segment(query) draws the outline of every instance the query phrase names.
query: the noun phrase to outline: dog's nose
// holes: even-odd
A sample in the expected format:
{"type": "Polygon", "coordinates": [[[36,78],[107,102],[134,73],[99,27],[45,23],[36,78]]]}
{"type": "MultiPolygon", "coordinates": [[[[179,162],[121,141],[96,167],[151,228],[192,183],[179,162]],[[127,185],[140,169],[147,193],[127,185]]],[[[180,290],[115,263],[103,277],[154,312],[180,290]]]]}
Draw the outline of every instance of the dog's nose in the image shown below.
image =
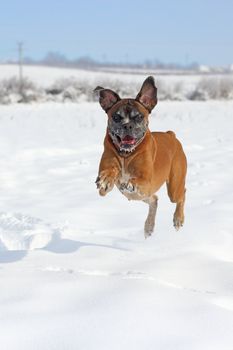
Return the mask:
{"type": "Polygon", "coordinates": [[[131,130],[132,130],[132,125],[130,123],[126,123],[125,125],[124,123],[124,128],[126,131],[131,130]]]}

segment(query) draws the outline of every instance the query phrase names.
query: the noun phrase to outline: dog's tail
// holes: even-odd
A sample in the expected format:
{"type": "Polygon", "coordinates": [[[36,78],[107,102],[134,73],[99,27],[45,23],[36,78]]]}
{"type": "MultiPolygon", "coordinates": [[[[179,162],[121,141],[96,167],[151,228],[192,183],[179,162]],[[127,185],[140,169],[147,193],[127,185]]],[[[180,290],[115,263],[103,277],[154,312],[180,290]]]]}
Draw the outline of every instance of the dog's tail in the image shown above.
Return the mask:
{"type": "Polygon", "coordinates": [[[171,132],[170,130],[166,132],[173,137],[177,138],[176,137],[176,134],[172,131],[171,132]]]}

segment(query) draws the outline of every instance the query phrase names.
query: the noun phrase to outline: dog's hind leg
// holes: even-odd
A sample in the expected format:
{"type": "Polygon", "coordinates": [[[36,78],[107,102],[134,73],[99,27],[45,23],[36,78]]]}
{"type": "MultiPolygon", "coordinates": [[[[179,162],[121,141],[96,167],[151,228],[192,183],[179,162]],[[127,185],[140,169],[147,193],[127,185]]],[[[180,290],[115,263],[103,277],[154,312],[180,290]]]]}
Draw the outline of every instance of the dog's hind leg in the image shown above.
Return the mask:
{"type": "Polygon", "coordinates": [[[184,199],[176,204],[176,207],[175,212],[173,218],[173,223],[176,230],[180,230],[178,229],[183,226],[184,222],[184,207],[185,197],[184,199]]]}
{"type": "Polygon", "coordinates": [[[184,179],[179,182],[170,179],[170,180],[167,184],[168,194],[170,199],[172,203],[176,203],[176,207],[173,218],[173,223],[176,230],[180,230],[178,229],[183,226],[184,222],[184,213],[185,193],[186,191],[185,186],[184,179]]]}
{"type": "Polygon", "coordinates": [[[173,223],[176,230],[183,226],[184,222],[184,214],[185,192],[186,192],[185,185],[185,180],[187,168],[187,163],[185,155],[183,151],[182,147],[178,141],[178,147],[172,163],[168,181],[167,182],[167,187],[168,195],[172,203],[176,203],[176,207],[173,218],[173,223]]]}
{"type": "Polygon", "coordinates": [[[149,237],[153,232],[155,224],[155,219],[157,208],[158,202],[158,198],[156,195],[152,195],[151,197],[146,200],[143,201],[148,204],[149,204],[149,210],[147,218],[145,222],[144,228],[144,232],[145,238],[149,237]]]}

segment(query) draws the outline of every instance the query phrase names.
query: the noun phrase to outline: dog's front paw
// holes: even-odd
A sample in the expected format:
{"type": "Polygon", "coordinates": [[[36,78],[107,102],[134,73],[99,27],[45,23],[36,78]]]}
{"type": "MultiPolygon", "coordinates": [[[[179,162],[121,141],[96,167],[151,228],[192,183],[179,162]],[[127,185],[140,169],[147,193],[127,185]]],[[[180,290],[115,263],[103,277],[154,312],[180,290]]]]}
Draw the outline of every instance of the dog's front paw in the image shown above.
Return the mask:
{"type": "Polygon", "coordinates": [[[145,195],[141,190],[140,186],[138,186],[136,179],[132,178],[126,183],[122,183],[120,186],[120,190],[122,193],[135,194],[142,199],[146,196],[145,195]]]}
{"type": "Polygon", "coordinates": [[[131,193],[135,192],[136,187],[135,187],[134,183],[133,185],[130,181],[127,183],[122,183],[120,186],[120,191],[122,192],[126,192],[131,193]]]}
{"type": "Polygon", "coordinates": [[[99,193],[101,196],[105,196],[109,191],[111,191],[115,183],[115,178],[114,173],[108,170],[102,170],[96,180],[97,189],[99,189],[99,193]]]}

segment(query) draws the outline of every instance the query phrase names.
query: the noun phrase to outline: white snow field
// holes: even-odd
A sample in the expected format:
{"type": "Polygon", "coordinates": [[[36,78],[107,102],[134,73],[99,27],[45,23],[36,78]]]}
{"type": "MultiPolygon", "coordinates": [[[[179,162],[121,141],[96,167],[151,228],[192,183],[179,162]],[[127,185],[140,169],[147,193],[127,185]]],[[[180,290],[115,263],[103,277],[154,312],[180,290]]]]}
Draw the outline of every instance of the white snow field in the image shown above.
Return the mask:
{"type": "MultiPolygon", "coordinates": [[[[23,74],[24,76],[40,86],[47,87],[54,83],[56,80],[73,78],[77,79],[81,82],[89,81],[94,87],[97,85],[110,80],[119,80],[128,83],[137,83],[141,84],[144,77],[151,74],[156,75],[157,78],[164,80],[168,83],[183,82],[187,88],[194,85],[203,75],[201,74],[186,75],[174,74],[168,74],[164,75],[158,71],[154,72],[149,70],[140,74],[140,71],[133,72],[123,72],[117,69],[112,69],[112,71],[88,70],[72,68],[67,68],[26,65],[23,68],[23,74]]],[[[0,74],[1,80],[10,78],[19,74],[19,69],[18,65],[0,64],[0,74]]],[[[215,76],[213,73],[211,76],[215,76]]]]}
{"type": "Polygon", "coordinates": [[[144,240],[143,228],[148,209],[145,203],[127,201],[116,188],[104,198],[99,196],[94,184],[97,174],[106,123],[106,116],[97,103],[25,105],[0,106],[0,286],[0,350],[127,350],[233,350],[233,344],[233,108],[233,102],[216,102],[160,102],[152,114],[150,126],[152,130],[174,130],[184,146],[188,160],[186,219],[184,227],[176,233],[172,224],[174,205],[170,203],[164,187],[160,191],[155,234],[150,239],[144,240]]]}

